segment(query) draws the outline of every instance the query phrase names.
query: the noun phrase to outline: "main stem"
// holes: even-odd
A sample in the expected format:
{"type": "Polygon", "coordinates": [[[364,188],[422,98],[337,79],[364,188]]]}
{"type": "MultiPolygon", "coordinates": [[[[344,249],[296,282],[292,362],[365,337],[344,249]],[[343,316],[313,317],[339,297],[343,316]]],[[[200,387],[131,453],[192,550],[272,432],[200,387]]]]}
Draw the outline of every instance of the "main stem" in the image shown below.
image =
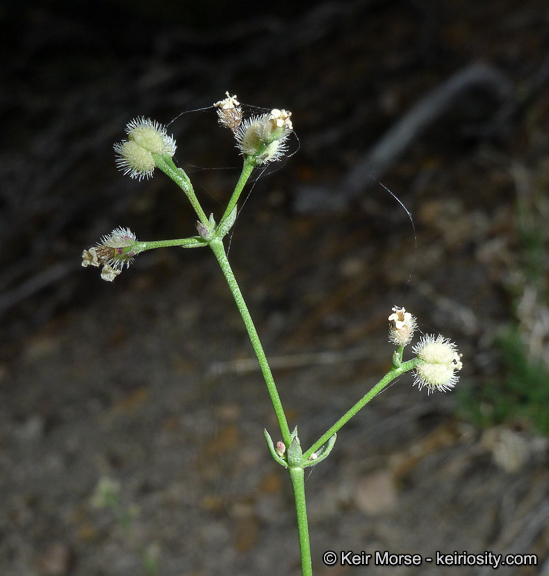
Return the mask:
{"type": "Polygon", "coordinates": [[[218,261],[243,320],[260,366],[279,425],[284,443],[289,446],[291,439],[291,435],[283,407],[266,357],[257,332],[225,252],[221,238],[214,238],[209,244],[218,261]]]}
{"type": "Polygon", "coordinates": [[[291,467],[288,469],[290,476],[294,493],[297,518],[302,568],[302,576],[312,576],[312,562],[311,557],[309,535],[305,493],[304,473],[304,469],[300,467],[291,467]]]}

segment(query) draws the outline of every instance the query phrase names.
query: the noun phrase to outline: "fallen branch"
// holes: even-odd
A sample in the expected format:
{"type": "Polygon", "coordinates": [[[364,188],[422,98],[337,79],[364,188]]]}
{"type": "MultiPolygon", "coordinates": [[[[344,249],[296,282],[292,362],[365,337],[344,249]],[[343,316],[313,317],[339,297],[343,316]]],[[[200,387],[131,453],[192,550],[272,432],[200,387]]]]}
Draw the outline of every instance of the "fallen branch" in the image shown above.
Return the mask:
{"type": "Polygon", "coordinates": [[[473,64],[458,72],[441,85],[420,99],[414,107],[390,129],[386,133],[371,150],[361,157],[335,187],[303,186],[298,191],[295,208],[299,212],[306,212],[338,210],[345,207],[387,172],[410,146],[432,125],[456,106],[462,98],[474,89],[482,89],[498,104],[497,110],[507,109],[509,103],[515,101],[515,88],[505,74],[493,67],[482,64],[473,64]]]}

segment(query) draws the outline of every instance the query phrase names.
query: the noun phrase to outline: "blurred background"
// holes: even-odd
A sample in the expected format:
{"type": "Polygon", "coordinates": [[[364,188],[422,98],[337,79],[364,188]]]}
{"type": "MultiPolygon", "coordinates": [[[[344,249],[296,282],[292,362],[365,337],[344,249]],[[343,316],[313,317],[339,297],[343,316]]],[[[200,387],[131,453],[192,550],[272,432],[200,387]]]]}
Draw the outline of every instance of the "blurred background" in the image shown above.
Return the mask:
{"type": "MultiPolygon", "coordinates": [[[[213,1],[4,1],[0,9],[0,494],[0,573],[4,576],[104,576],[147,574],[140,554],[158,554],[158,573],[164,576],[300,574],[292,491],[284,472],[271,461],[262,438],[265,426],[277,440],[276,423],[240,319],[212,255],[208,251],[168,249],[144,254],[111,285],[81,265],[81,253],[117,226],[130,227],[141,241],[195,235],[193,214],[185,198],[163,174],[139,183],[116,172],[112,144],[123,139],[126,122],[140,115],[168,124],[177,141],[176,162],[188,172],[206,212],[221,215],[242,167],[230,132],[219,129],[212,105],[228,91],[250,106],[291,109],[295,132],[290,157],[254,177],[230,239],[229,256],[266,348],[292,428],[298,423],[302,444],[309,446],[391,367],[386,321],[395,304],[416,314],[421,331],[451,337],[463,354],[464,369],[455,392],[427,395],[407,374],[366,407],[341,433],[332,455],[307,478],[314,573],[343,576],[354,569],[322,566],[325,550],[434,554],[458,551],[538,554],[539,566],[499,568],[502,575],[548,574],[549,294],[548,288],[549,148],[549,8],[545,0],[368,1],[362,0],[261,3],[213,1]],[[101,479],[117,485],[117,509],[95,507],[92,498],[101,479]],[[129,533],[116,519],[131,517],[129,533]]],[[[369,568],[370,574],[441,574],[439,566],[369,568]]],[[[487,574],[492,568],[445,568],[443,574],[487,574]]]]}

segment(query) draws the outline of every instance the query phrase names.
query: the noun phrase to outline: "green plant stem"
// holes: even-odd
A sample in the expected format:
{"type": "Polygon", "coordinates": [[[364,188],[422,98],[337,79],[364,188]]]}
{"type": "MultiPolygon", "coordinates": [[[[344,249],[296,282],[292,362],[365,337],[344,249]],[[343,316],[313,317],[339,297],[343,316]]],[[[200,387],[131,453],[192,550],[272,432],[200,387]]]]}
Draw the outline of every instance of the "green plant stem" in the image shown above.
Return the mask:
{"type": "Polygon", "coordinates": [[[298,530],[301,556],[302,572],[302,576],[312,576],[312,566],[307,515],[304,476],[304,469],[300,467],[291,467],[288,469],[291,480],[294,494],[297,517],[298,530]]]}
{"type": "Polygon", "coordinates": [[[183,170],[176,167],[171,157],[153,154],[155,165],[161,170],[181,188],[188,198],[192,205],[200,221],[210,230],[210,224],[195,194],[191,181],[183,170]]]}
{"type": "Polygon", "coordinates": [[[280,428],[283,440],[288,447],[291,440],[291,436],[285,413],[266,357],[255,327],[225,252],[222,239],[216,237],[209,244],[217,259],[242,318],[249,336],[252,345],[258,360],[280,428]]]}
{"type": "Polygon", "coordinates": [[[190,248],[206,246],[208,242],[197,236],[182,239],[164,240],[157,241],[137,242],[132,246],[128,247],[127,251],[133,251],[137,254],[148,250],[160,248],[177,246],[186,248],[190,248]]]}
{"type": "Polygon", "coordinates": [[[237,203],[245,185],[249,178],[255,166],[255,163],[247,157],[244,162],[242,171],[238,181],[229,202],[225,211],[220,221],[219,225],[220,227],[229,216],[237,203]]]}
{"type": "Polygon", "coordinates": [[[402,359],[404,350],[404,346],[402,344],[401,346],[397,346],[396,350],[393,356],[392,363],[392,369],[395,369],[400,367],[402,363],[402,359]]]}
{"type": "Polygon", "coordinates": [[[307,460],[310,456],[320,448],[372,399],[379,393],[393,380],[404,373],[410,371],[423,362],[416,358],[401,364],[397,367],[392,369],[362,398],[349,410],[325,433],[303,454],[303,461],[307,460]]]}

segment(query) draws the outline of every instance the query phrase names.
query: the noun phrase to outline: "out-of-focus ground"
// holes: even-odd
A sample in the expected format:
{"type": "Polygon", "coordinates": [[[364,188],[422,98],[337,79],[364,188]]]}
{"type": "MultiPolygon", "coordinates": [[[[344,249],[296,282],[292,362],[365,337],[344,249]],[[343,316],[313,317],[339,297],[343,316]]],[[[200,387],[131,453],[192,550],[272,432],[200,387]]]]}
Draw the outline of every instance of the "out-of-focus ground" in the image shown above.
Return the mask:
{"type": "MultiPolygon", "coordinates": [[[[194,219],[186,200],[162,174],[141,184],[123,177],[114,167],[112,143],[123,138],[124,123],[141,114],[166,123],[184,112],[209,106],[229,91],[248,104],[291,109],[297,136],[291,147],[296,154],[257,180],[233,230],[229,255],[265,345],[292,427],[298,423],[303,445],[311,444],[389,368],[392,350],[387,341],[387,317],[395,303],[414,312],[424,333],[441,333],[457,342],[465,364],[458,387],[469,391],[504,377],[494,335],[515,318],[514,300],[528,303],[518,218],[520,205],[543,215],[549,181],[549,10],[544,0],[457,2],[317,2],[256,8],[203,2],[186,8],[123,3],[9,3],[0,10],[2,65],[0,71],[0,313],[0,575],[5,576],[124,576],[144,573],[136,548],[107,510],[93,508],[90,499],[101,477],[120,483],[122,505],[134,510],[133,528],[139,541],[157,546],[162,576],[299,574],[299,555],[289,478],[269,457],[262,434],[266,426],[276,439],[276,425],[259,372],[248,369],[252,351],[214,257],[205,250],[167,250],[144,254],[111,285],[101,281],[98,271],[80,268],[80,252],[117,226],[129,226],[143,240],[194,235],[194,219]],[[378,176],[413,215],[414,229],[404,208],[375,181],[350,177],[392,127],[430,93],[432,107],[442,106],[427,127],[410,125],[415,133],[378,176]],[[441,105],[435,91],[467,70],[482,76],[441,105]]],[[[324,550],[385,551],[435,557],[436,552],[538,554],[538,567],[501,567],[497,574],[523,576],[548,573],[549,470],[547,441],[520,417],[488,430],[477,428],[458,407],[455,394],[418,392],[407,375],[376,399],[340,433],[334,451],[307,479],[313,561],[317,575],[416,575],[488,574],[487,567],[324,567],[324,550]]],[[[207,212],[221,213],[239,173],[239,161],[229,133],[221,132],[211,109],[180,115],[170,126],[178,142],[177,161],[188,171],[207,212]]]]}

